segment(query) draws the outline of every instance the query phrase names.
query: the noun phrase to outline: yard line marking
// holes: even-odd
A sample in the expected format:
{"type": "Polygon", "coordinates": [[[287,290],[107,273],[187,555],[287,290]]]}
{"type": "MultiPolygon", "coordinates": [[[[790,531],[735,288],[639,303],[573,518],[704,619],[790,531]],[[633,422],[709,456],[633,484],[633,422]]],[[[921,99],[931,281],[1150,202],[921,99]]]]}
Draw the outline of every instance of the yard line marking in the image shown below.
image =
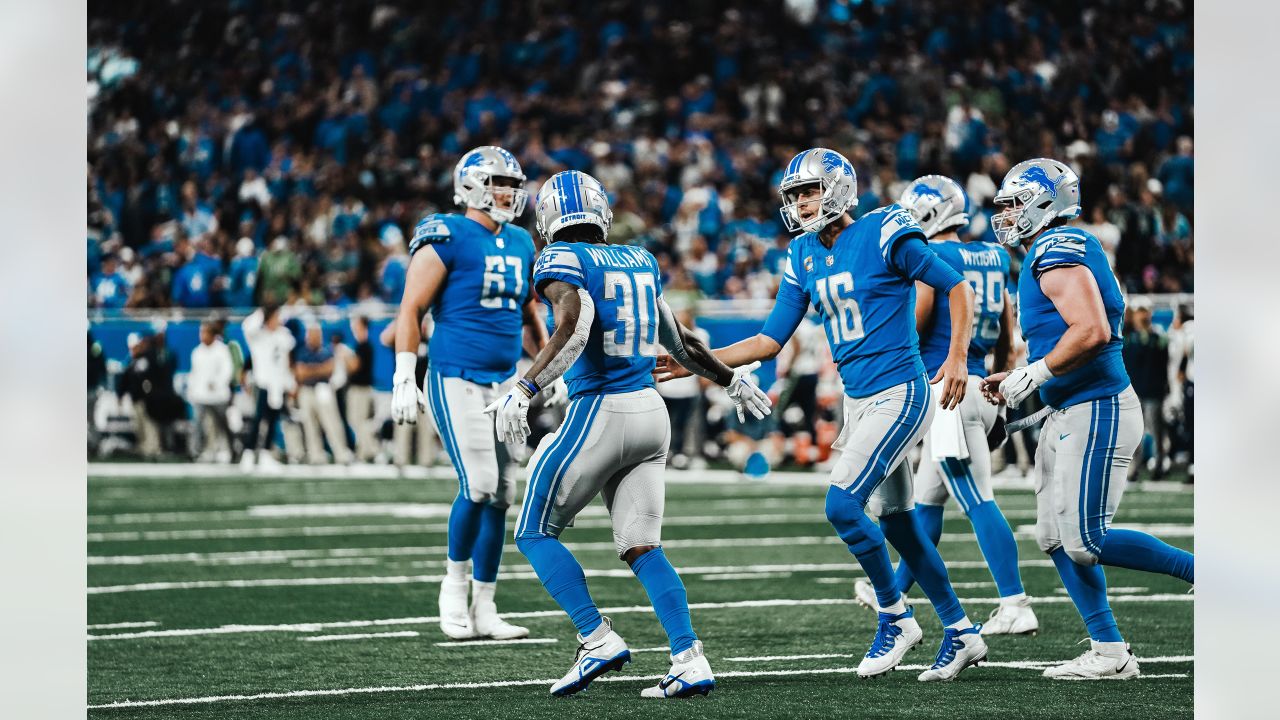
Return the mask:
{"type": "Polygon", "coordinates": [[[658,646],[660,647],[640,648],[633,648],[629,651],[633,653],[640,653],[657,652],[670,653],[670,646],[658,646]]]}
{"type": "Polygon", "coordinates": [[[541,644],[556,643],[559,641],[554,638],[522,638],[518,639],[498,640],[482,640],[439,642],[433,644],[438,647],[464,647],[525,644],[541,644]]]}
{"type": "Polygon", "coordinates": [[[789,655],[769,656],[726,657],[722,659],[729,662],[756,662],[789,661],[819,659],[846,658],[862,657],[854,654],[832,653],[826,654],[789,655]]]}
{"type": "MultiPolygon", "coordinates": [[[[137,632],[87,636],[89,641],[139,639],[267,632],[317,632],[328,629],[373,627],[403,625],[429,625],[439,622],[439,616],[415,617],[266,625],[244,625],[236,624],[202,628],[180,628],[164,630],[145,630],[137,632]]],[[[705,610],[780,607],[856,605],[857,601],[851,598],[803,599],[784,599],[778,599],[693,603],[688,604],[691,610],[705,610]]],[[[1140,596],[1118,596],[1111,602],[1194,602],[1194,596],[1182,593],[1173,594],[1140,596]]],[[[563,617],[563,610],[551,610],[502,613],[504,618],[511,619],[563,617]]],[[[651,613],[654,609],[646,604],[600,609],[601,614],[651,613]]],[[[1063,604],[1071,602],[1069,597],[1037,596],[1032,598],[1032,604],[1063,604]]],[[[998,603],[998,597],[960,599],[962,603],[979,604],[998,603]]],[[[911,604],[928,605],[927,599],[910,598],[911,604]]]]}
{"type": "Polygon", "coordinates": [[[421,634],[416,631],[392,631],[394,632],[378,633],[346,634],[324,635],[299,638],[301,640],[310,642],[333,641],[366,639],[377,638],[402,638],[417,637],[421,634]]]}
{"type": "MultiPolygon", "coordinates": [[[[88,705],[88,709],[101,709],[206,704],[240,701],[267,700],[312,697],[325,697],[396,692],[417,692],[453,689],[484,689],[532,686],[548,686],[560,679],[516,680],[458,683],[448,683],[313,690],[301,690],[261,693],[249,695],[229,695],[143,700],[128,700],[88,705]]],[[[849,674],[858,672],[856,667],[838,667],[838,668],[792,669],[785,671],[787,676],[806,675],[849,674]]],[[[652,682],[662,679],[663,675],[632,676],[628,675],[607,675],[598,678],[593,682],[652,682]]],[[[726,678],[772,676],[778,674],[777,670],[717,672],[717,676],[726,678]]],[[[1025,667],[1032,663],[1010,663],[991,662],[983,666],[1041,670],[1041,667],[1025,667]]],[[[926,669],[925,665],[899,666],[899,668],[915,670],[926,669]]],[[[1179,676],[1175,675],[1141,676],[1152,678],[1179,676]]],[[[1158,662],[1157,658],[1142,662],[1158,662]]]]}
{"type": "MultiPolygon", "coordinates": [[[[764,656],[743,656],[722,658],[729,662],[774,662],[842,658],[853,658],[862,657],[861,655],[837,653],[819,654],[764,656]]],[[[988,661],[983,660],[980,667],[1007,667],[1025,669],[1042,669],[1046,667],[1061,664],[1063,660],[988,661]]],[[[1194,661],[1194,656],[1187,655],[1183,656],[1167,656],[1147,658],[1140,658],[1139,663],[1177,663],[1194,661]]],[[[929,669],[931,665],[898,665],[899,670],[922,670],[929,669]]]]}
{"type": "Polygon", "coordinates": [[[123,629],[154,627],[159,626],[159,623],[155,621],[139,621],[137,622],[123,622],[99,624],[92,624],[87,626],[88,630],[123,629]]]}
{"type": "Polygon", "coordinates": [[[754,579],[787,578],[792,576],[792,572],[742,572],[738,573],[706,574],[699,577],[705,581],[730,581],[754,579]]]}
{"type": "Polygon", "coordinates": [[[293,560],[289,561],[289,565],[293,567],[307,567],[362,566],[377,565],[382,561],[378,558],[372,557],[353,557],[351,558],[329,558],[305,560],[293,560]]]}

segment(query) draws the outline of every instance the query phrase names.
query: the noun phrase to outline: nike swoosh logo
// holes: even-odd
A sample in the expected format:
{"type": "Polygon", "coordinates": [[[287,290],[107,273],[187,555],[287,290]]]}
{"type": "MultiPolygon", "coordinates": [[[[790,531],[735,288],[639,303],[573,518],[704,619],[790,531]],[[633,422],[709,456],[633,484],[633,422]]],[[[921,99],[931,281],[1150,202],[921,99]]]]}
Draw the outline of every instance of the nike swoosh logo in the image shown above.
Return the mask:
{"type": "Polygon", "coordinates": [[[679,674],[674,676],[668,675],[660,684],[660,688],[666,689],[670,684],[674,682],[684,675],[688,671],[684,671],[679,674]]]}
{"type": "Polygon", "coordinates": [[[1059,436],[1059,440],[1063,440],[1067,438],[1070,434],[1071,433],[1066,433],[1068,434],[1060,434],[1059,436]]]}
{"type": "Polygon", "coordinates": [[[887,398],[879,401],[877,401],[872,405],[878,406],[887,402],[891,399],[887,398]]]}

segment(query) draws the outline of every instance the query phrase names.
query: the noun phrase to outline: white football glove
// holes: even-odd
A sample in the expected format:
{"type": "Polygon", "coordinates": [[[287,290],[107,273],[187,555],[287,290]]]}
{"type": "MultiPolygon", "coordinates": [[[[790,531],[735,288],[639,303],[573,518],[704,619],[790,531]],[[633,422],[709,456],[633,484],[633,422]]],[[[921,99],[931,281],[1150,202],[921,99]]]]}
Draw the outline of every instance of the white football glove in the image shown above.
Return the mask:
{"type": "Polygon", "coordinates": [[[393,375],[393,384],[391,408],[392,419],[398,424],[416,424],[419,411],[425,411],[425,399],[422,391],[416,383],[416,353],[402,352],[396,354],[396,369],[393,375]]]}
{"type": "Polygon", "coordinates": [[[1044,360],[1044,358],[1031,365],[1014,369],[999,385],[999,392],[1004,398],[1007,405],[1012,408],[1016,408],[1042,384],[1053,377],[1044,360]]]}
{"type": "Polygon", "coordinates": [[[566,404],[568,400],[569,392],[566,384],[562,377],[557,377],[549,386],[542,390],[543,400],[543,407],[554,407],[566,404]]]}
{"type": "Polygon", "coordinates": [[[757,420],[771,414],[771,401],[766,393],[760,389],[753,379],[751,373],[761,365],[757,361],[735,369],[732,381],[725,389],[728,396],[733,403],[740,422],[745,422],[745,410],[750,412],[757,420]]]}
{"type": "Polygon", "coordinates": [[[499,442],[524,445],[531,431],[527,419],[530,399],[519,385],[512,387],[507,394],[485,408],[484,412],[494,415],[496,436],[499,442]]]}

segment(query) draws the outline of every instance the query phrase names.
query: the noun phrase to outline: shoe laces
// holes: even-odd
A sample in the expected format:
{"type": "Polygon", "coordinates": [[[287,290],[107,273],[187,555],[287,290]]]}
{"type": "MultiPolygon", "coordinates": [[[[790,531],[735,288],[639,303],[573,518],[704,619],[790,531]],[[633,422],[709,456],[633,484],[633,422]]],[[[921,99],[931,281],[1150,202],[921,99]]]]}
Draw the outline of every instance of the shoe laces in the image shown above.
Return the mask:
{"type": "Polygon", "coordinates": [[[899,615],[891,615],[887,613],[879,613],[879,618],[877,631],[867,657],[880,657],[887,653],[895,646],[897,637],[904,631],[894,623],[898,620],[911,615],[909,610],[899,615]]]}
{"type": "MultiPolygon", "coordinates": [[[[937,655],[931,669],[938,669],[944,667],[954,661],[958,644],[954,641],[961,631],[951,628],[945,628],[942,642],[937,655]]],[[[959,647],[964,647],[961,643],[959,647]]]]}

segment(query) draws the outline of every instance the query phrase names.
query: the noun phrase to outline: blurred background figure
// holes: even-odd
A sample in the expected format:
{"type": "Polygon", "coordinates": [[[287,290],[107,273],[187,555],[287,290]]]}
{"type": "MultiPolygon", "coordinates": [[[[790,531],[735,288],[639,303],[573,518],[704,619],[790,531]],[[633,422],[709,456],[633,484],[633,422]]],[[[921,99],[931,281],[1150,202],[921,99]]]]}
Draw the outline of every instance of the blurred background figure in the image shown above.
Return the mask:
{"type": "Polygon", "coordinates": [[[374,418],[373,359],[373,347],[369,339],[368,319],[361,315],[354,315],[349,322],[354,345],[345,392],[346,418],[352,429],[355,439],[355,458],[361,462],[372,462],[379,452],[378,430],[374,418]]]}
{"type": "Polygon", "coordinates": [[[296,342],[292,334],[282,323],[279,305],[268,305],[254,311],[241,325],[249,349],[249,359],[246,365],[246,377],[242,378],[242,386],[255,389],[255,416],[249,427],[241,462],[242,469],[252,470],[257,462],[259,469],[274,470],[279,464],[270,451],[276,444],[276,438],[287,395],[296,395],[296,382],[292,369],[292,355],[296,342]]]}
{"type": "MultiPolygon", "coordinates": [[[[437,434],[431,412],[420,413],[416,425],[391,423],[393,435],[393,451],[392,460],[397,467],[403,468],[412,464],[427,467],[434,463],[436,451],[437,434]]],[[[417,386],[422,388],[428,370],[427,347],[431,327],[430,314],[423,318],[423,327],[418,352],[418,361],[415,368],[417,386]]],[[[387,324],[379,338],[381,344],[389,351],[394,349],[395,331],[395,322],[387,324]]]]}
{"type": "MultiPolygon", "coordinates": [[[[333,380],[336,364],[333,347],[326,345],[320,325],[312,321],[306,324],[304,345],[296,351],[294,369],[298,384],[298,398],[299,421],[304,431],[307,463],[324,465],[328,460],[324,445],[327,441],[334,462],[347,465],[353,460],[340,414],[333,380]]],[[[341,372],[344,377],[347,371],[344,363],[341,372]]]]}
{"type": "Polygon", "coordinates": [[[1165,400],[1169,393],[1169,357],[1168,340],[1163,332],[1152,324],[1152,308],[1150,300],[1144,297],[1132,298],[1127,309],[1128,321],[1123,340],[1123,359],[1133,387],[1141,402],[1146,436],[1139,447],[1129,471],[1130,479],[1136,479],[1142,467],[1146,467],[1152,479],[1162,479],[1166,472],[1166,428],[1163,409],[1165,400]]]}
{"type": "MultiPolygon", "coordinates": [[[[677,469],[700,469],[706,467],[706,461],[702,458],[701,445],[704,436],[703,421],[706,415],[703,400],[703,392],[708,382],[696,374],[657,384],[657,389],[667,407],[671,428],[670,442],[668,454],[670,465],[677,469]]],[[[674,309],[677,321],[692,330],[706,342],[710,341],[709,335],[703,330],[696,327],[691,307],[678,307],[674,309]]]]}
{"type": "Polygon", "coordinates": [[[191,353],[191,368],[187,378],[187,400],[194,409],[191,455],[200,461],[226,463],[232,460],[232,437],[227,415],[235,369],[232,353],[221,337],[221,322],[207,321],[200,325],[200,342],[191,353]]]}

